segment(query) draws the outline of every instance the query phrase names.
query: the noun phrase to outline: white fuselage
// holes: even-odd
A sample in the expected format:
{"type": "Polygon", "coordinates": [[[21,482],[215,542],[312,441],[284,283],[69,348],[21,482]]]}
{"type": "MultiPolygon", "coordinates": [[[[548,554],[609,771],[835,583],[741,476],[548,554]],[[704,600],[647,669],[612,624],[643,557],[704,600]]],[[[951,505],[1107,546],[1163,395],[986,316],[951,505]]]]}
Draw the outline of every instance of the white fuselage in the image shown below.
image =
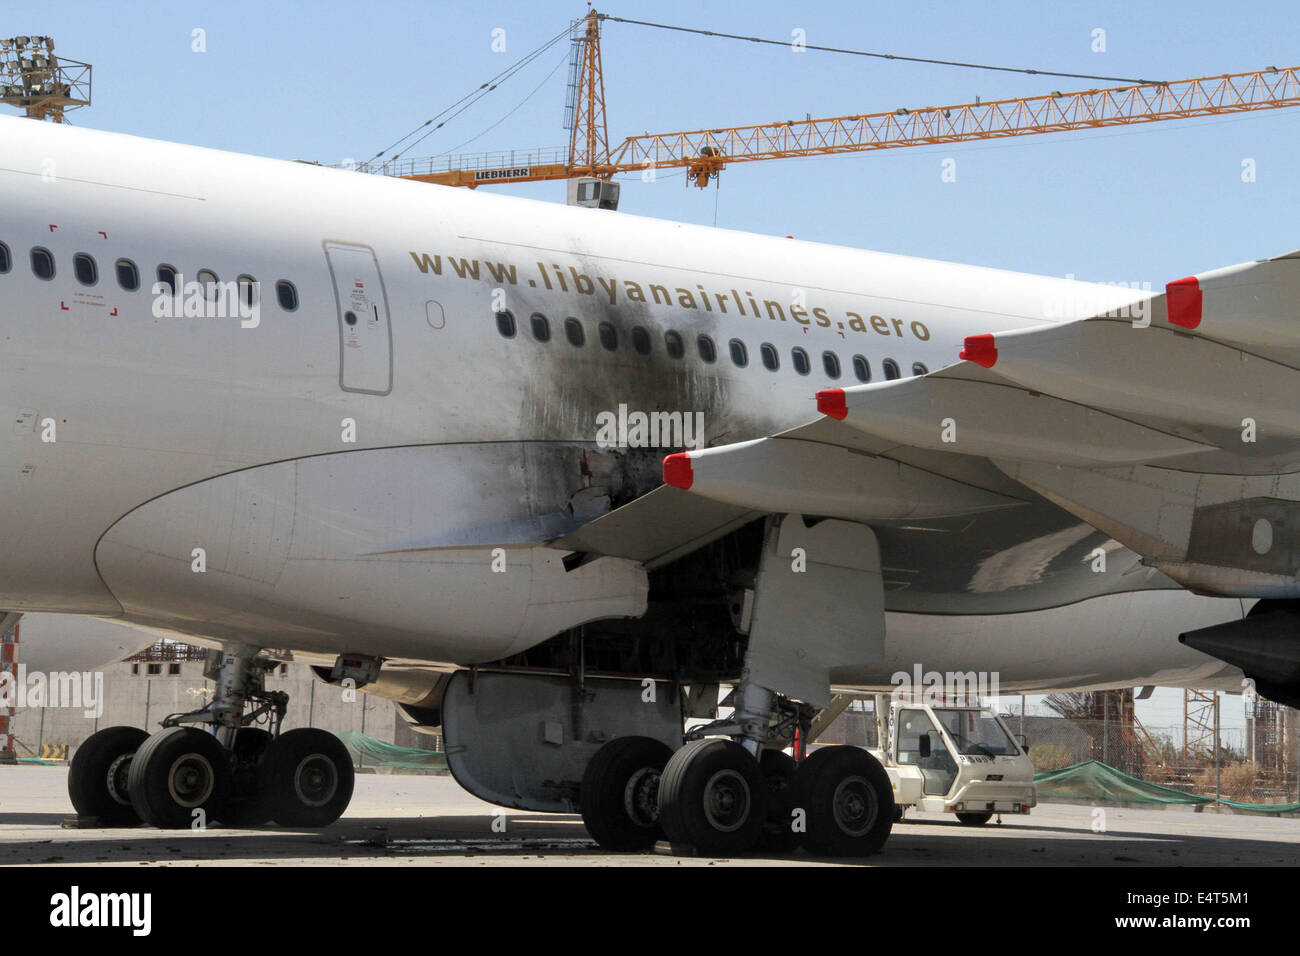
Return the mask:
{"type": "MultiPolygon", "coordinates": [[[[0,608],[111,616],[187,634],[323,653],[345,650],[463,663],[497,658],[593,617],[640,613],[645,574],[629,563],[608,558],[566,575],[556,553],[510,536],[523,523],[543,521],[583,488],[586,459],[570,473],[566,449],[594,447],[598,414],[627,408],[702,414],[706,444],[757,438],[814,418],[816,389],[856,383],[855,356],[866,361],[873,382],[884,378],[887,359],[906,375],[954,362],[965,335],[1029,327],[1127,306],[1135,292],[507,198],[16,119],[0,119],[0,237],[13,261],[0,280],[4,332],[0,392],[15,421],[0,437],[0,608]],[[248,276],[261,288],[258,317],[167,316],[152,289],[164,264],[192,283],[207,269],[224,283],[248,276]],[[529,572],[492,576],[480,549],[498,543],[529,572]],[[48,250],[57,271],[47,280],[34,272],[33,249],[48,250]],[[124,288],[116,275],[119,259],[139,270],[140,288],[124,288]],[[92,256],[98,278],[80,281],[74,256],[92,256]],[[276,289],[291,282],[297,308],[283,309],[276,289]],[[582,323],[584,345],[566,339],[568,318],[582,323]],[[602,346],[600,323],[616,326],[616,348],[602,346]],[[666,334],[680,335],[685,355],[667,354],[666,334]],[[498,313],[509,311],[516,334],[502,335],[498,313]],[[532,316],[544,317],[550,340],[538,341],[532,316]],[[776,371],[763,366],[764,343],[780,358],[776,371]],[[701,334],[712,340],[716,360],[700,355],[701,334]],[[796,370],[794,349],[807,353],[810,372],[796,370]],[[733,361],[732,339],[744,345],[745,366],[733,361]],[[836,357],[840,377],[828,374],[824,352],[836,357]]],[[[1170,637],[1159,650],[1176,663],[1206,663],[1170,637]]],[[[651,479],[631,473],[623,497],[649,490],[651,479]]],[[[1213,603],[1209,617],[1240,615],[1237,602],[1213,603]]],[[[1202,609],[1179,616],[1173,632],[1205,619],[1202,609]]],[[[1148,621],[1125,621],[1135,635],[1148,621]]]]}

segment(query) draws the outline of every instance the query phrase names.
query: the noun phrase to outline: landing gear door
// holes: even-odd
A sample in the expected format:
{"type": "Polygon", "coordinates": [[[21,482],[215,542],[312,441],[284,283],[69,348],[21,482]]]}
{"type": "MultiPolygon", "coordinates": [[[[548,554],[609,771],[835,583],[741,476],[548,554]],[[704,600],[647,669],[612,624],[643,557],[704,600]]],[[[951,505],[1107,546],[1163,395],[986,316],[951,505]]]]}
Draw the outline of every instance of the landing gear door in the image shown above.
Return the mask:
{"type": "Polygon", "coordinates": [[[388,394],[392,388],[392,355],[391,326],[387,301],[376,257],[372,249],[364,245],[327,241],[323,244],[331,274],[337,303],[340,346],[340,385],[343,390],[382,395],[388,394]]]}
{"type": "Polygon", "coordinates": [[[829,707],[831,670],[874,665],[883,660],[885,631],[883,577],[877,540],[869,526],[831,519],[809,524],[798,514],[770,518],[756,578],[745,673],[757,685],[821,707],[829,707]]]}

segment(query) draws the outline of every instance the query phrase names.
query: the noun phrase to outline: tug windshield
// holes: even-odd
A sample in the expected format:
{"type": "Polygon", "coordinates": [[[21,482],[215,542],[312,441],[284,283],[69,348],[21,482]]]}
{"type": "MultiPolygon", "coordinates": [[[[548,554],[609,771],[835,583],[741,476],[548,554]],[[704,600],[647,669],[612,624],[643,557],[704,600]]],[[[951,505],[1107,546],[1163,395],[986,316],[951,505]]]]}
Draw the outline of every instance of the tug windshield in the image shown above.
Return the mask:
{"type": "Polygon", "coordinates": [[[1020,751],[994,716],[982,710],[970,708],[935,708],[934,713],[957,747],[960,754],[967,755],[1000,756],[1016,756],[1020,751]]]}

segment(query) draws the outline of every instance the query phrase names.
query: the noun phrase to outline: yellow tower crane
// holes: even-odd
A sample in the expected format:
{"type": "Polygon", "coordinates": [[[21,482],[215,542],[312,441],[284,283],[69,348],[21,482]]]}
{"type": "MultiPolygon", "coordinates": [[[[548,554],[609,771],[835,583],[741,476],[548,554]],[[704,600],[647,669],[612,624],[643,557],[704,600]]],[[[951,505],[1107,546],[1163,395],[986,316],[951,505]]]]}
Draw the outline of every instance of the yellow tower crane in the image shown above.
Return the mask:
{"type": "Polygon", "coordinates": [[[728,164],[992,139],[1300,106],[1300,67],[1278,68],[1165,82],[1142,82],[1132,85],[954,105],[896,109],[879,113],[632,136],[611,150],[608,146],[600,47],[600,22],[607,17],[591,10],[580,23],[574,116],[567,157],[557,151],[516,151],[404,160],[365,168],[411,180],[472,188],[486,183],[543,181],[589,177],[607,180],[618,174],[683,168],[689,183],[706,187],[728,164]]]}

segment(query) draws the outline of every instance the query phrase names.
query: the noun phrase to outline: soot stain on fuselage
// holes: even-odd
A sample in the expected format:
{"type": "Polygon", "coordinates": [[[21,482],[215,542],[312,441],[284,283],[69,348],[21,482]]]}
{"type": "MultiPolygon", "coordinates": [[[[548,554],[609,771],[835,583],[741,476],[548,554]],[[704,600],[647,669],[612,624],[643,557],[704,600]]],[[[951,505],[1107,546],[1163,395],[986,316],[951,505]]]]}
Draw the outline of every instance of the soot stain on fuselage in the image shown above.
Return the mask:
{"type": "MultiPolygon", "coordinates": [[[[519,334],[536,353],[519,366],[527,377],[519,416],[524,432],[541,440],[596,443],[602,411],[618,417],[621,405],[630,413],[680,413],[683,419],[698,412],[703,414],[703,446],[736,442],[771,434],[778,425],[766,408],[740,408],[734,375],[752,373],[753,369],[733,369],[727,363],[725,335],[720,343],[716,315],[696,310],[673,309],[682,320],[674,323],[665,307],[641,302],[602,303],[593,295],[589,301],[566,299],[567,312],[556,312],[555,301],[523,303],[519,334]],[[550,341],[541,344],[532,336],[529,316],[535,311],[547,316],[551,329],[550,341]],[[574,347],[565,336],[564,322],[571,317],[583,323],[585,344],[574,347]],[[701,359],[697,340],[701,333],[712,337],[717,354],[711,364],[701,359]],[[674,359],[668,354],[665,333],[672,331],[681,336],[685,355],[674,359]],[[599,331],[602,322],[609,322],[617,332],[617,347],[611,351],[602,344],[599,331]],[[633,346],[633,329],[643,327],[650,338],[649,354],[640,354],[633,346]]],[[[611,450],[624,458],[624,476],[632,496],[646,493],[662,483],[662,458],[683,446],[661,444],[657,447],[622,447],[611,450]]]]}

